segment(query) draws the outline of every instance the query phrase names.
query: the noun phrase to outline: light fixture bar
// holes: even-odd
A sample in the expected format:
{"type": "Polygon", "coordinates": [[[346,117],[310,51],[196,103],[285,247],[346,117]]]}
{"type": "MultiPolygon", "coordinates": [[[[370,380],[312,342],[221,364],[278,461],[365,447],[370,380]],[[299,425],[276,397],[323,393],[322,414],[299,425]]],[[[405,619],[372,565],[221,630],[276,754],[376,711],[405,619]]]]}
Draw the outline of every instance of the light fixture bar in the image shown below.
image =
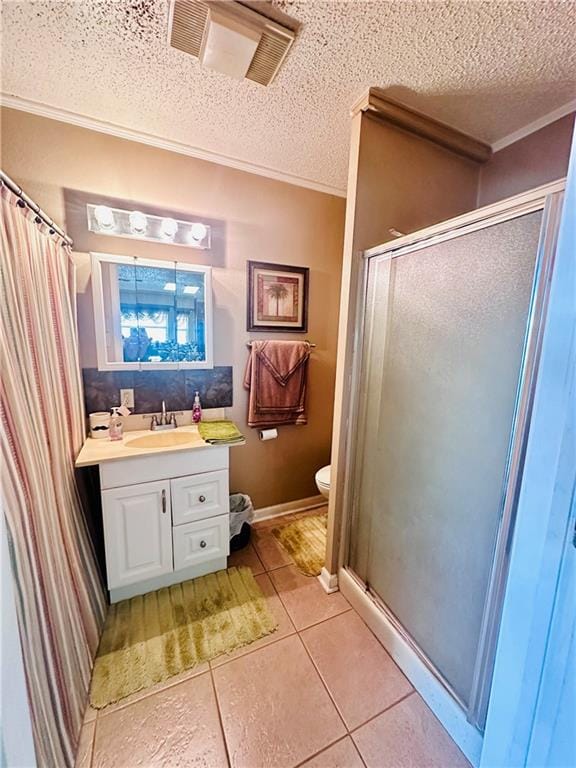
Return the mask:
{"type": "Polygon", "coordinates": [[[168,216],[163,217],[138,211],[111,207],[99,204],[86,203],[88,229],[97,234],[128,238],[198,249],[211,249],[211,226],[197,221],[176,219],[168,216]]]}

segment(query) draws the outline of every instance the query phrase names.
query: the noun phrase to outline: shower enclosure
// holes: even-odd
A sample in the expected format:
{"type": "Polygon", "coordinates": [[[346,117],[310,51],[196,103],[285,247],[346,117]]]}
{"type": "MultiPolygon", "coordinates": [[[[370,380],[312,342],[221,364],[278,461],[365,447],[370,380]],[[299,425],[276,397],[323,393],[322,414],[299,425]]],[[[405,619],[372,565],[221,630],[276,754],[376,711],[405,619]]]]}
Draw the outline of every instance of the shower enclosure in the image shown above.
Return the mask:
{"type": "Polygon", "coordinates": [[[345,568],[385,614],[388,622],[460,706],[469,722],[482,732],[487,709],[496,639],[523,459],[562,196],[561,183],[455,219],[365,252],[358,302],[356,353],[353,376],[356,406],[347,452],[345,568]]]}

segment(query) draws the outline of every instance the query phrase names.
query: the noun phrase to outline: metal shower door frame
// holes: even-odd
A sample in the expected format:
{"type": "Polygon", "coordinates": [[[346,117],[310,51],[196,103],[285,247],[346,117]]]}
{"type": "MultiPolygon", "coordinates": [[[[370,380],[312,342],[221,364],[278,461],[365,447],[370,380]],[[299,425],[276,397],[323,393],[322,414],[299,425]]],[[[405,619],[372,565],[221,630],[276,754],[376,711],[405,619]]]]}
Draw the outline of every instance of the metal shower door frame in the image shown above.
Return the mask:
{"type": "Polygon", "coordinates": [[[483,616],[469,705],[465,707],[444,678],[403,628],[378,595],[371,593],[373,599],[429,669],[464,710],[468,721],[482,732],[484,726],[490,693],[495,653],[516,517],[516,512],[542,340],[565,184],[564,179],[530,191],[365,251],[355,303],[356,327],[349,402],[353,403],[346,448],[346,476],[344,488],[343,545],[340,552],[340,566],[344,568],[369,591],[369,587],[354,571],[349,564],[352,527],[357,514],[358,450],[357,436],[364,433],[360,428],[364,414],[363,404],[360,400],[362,368],[368,351],[369,341],[366,337],[366,323],[369,271],[371,263],[392,259],[541,210],[543,213],[520,369],[494,555],[483,616]]]}

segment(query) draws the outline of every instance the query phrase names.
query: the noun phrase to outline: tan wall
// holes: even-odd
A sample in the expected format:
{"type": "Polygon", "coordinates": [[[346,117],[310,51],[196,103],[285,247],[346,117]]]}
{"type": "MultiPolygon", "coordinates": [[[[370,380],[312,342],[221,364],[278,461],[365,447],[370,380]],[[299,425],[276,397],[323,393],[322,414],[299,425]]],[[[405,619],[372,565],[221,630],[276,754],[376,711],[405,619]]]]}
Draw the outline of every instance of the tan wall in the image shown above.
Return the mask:
{"type": "MultiPolygon", "coordinates": [[[[130,200],[223,221],[227,236],[213,273],[215,309],[215,365],[234,365],[234,405],[229,414],[247,434],[248,445],[231,449],[231,488],[251,494],[257,508],[315,495],[314,471],[329,462],[332,424],[345,200],[343,199],[13,110],[2,110],[2,168],[58,223],[65,222],[64,188],[130,200]],[[279,440],[262,443],[246,425],[247,398],[241,384],[246,360],[246,263],[248,259],[310,266],[309,330],[305,337],[318,344],[311,360],[307,427],[281,427],[279,440]]],[[[196,254],[170,246],[126,241],[135,255],[210,264],[210,252],[196,254]]],[[[94,336],[90,292],[79,297],[80,343],[83,366],[95,363],[94,336]]],[[[116,239],[111,240],[108,252],[119,252],[116,239]]]]}
{"type": "Polygon", "coordinates": [[[474,209],[476,202],[480,166],[412,133],[399,129],[363,113],[353,116],[352,125],[339,330],[338,359],[335,396],[335,412],[331,460],[332,478],[329,508],[328,539],[326,569],[331,574],[336,574],[343,553],[345,516],[344,506],[347,459],[346,453],[351,411],[349,396],[351,384],[357,287],[361,269],[361,251],[393,239],[389,231],[391,227],[405,233],[410,233],[474,209]]]}
{"type": "Polygon", "coordinates": [[[389,232],[390,227],[407,234],[476,208],[479,165],[425,139],[364,114],[362,118],[356,194],[353,249],[358,250],[372,247],[395,238],[389,232]]]}
{"type": "Polygon", "coordinates": [[[512,144],[495,153],[490,161],[483,167],[481,172],[478,199],[478,206],[487,205],[558,179],[567,175],[572,134],[574,127],[575,115],[571,114],[512,144]]]}

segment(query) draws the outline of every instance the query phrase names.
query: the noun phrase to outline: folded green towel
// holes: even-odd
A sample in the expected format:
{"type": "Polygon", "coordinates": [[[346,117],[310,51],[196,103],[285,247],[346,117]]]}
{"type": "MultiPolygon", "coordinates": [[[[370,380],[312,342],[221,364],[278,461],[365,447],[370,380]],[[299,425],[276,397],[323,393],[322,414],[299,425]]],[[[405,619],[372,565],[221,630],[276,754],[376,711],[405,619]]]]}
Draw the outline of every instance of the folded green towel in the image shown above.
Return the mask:
{"type": "Polygon", "coordinates": [[[245,439],[233,422],[227,420],[225,421],[201,421],[198,425],[199,434],[205,442],[215,445],[226,444],[236,444],[245,442],[245,439]]]}

